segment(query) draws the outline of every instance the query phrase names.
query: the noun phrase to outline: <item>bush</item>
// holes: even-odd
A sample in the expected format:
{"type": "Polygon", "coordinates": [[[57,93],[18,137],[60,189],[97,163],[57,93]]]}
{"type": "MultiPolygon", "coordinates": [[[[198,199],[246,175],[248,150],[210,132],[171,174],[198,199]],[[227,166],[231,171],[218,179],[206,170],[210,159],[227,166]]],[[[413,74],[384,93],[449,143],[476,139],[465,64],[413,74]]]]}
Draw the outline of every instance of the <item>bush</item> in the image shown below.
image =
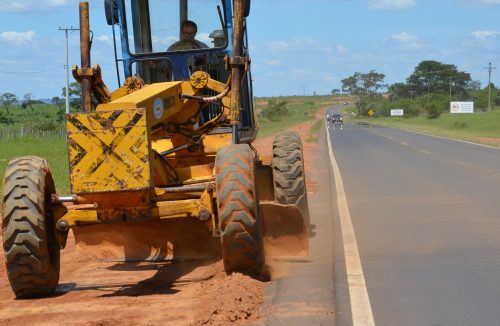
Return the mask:
{"type": "Polygon", "coordinates": [[[427,118],[430,119],[434,119],[438,118],[441,114],[442,112],[437,104],[433,102],[430,103],[424,107],[425,112],[426,110],[427,118]]]}
{"type": "Polygon", "coordinates": [[[384,100],[380,104],[377,112],[377,116],[389,117],[391,114],[391,110],[396,109],[404,109],[404,117],[406,118],[420,115],[420,107],[418,103],[409,99],[389,100],[384,100]]]}
{"type": "Polygon", "coordinates": [[[9,125],[14,123],[14,122],[13,118],[0,112],[0,124],[5,124],[9,125]]]}
{"type": "Polygon", "coordinates": [[[267,105],[263,110],[261,114],[263,117],[273,122],[280,121],[288,115],[288,110],[287,106],[288,102],[281,100],[275,101],[277,100],[270,100],[267,105]]]}

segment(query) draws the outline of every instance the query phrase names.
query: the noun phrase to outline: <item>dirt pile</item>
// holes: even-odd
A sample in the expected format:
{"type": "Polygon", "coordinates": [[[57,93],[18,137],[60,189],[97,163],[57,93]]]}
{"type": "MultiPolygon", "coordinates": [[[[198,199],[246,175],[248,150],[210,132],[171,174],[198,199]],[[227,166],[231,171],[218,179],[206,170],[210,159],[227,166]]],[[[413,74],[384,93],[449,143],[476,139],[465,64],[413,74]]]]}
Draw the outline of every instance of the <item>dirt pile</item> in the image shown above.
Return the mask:
{"type": "Polygon", "coordinates": [[[217,266],[221,271],[216,274],[216,276],[224,275],[221,277],[216,277],[210,281],[201,284],[199,291],[201,296],[206,298],[198,309],[199,313],[194,325],[222,325],[231,323],[238,324],[245,324],[256,321],[260,319],[260,308],[263,302],[263,295],[264,283],[239,273],[234,273],[227,277],[222,271],[222,265],[220,262],[217,266]]]}

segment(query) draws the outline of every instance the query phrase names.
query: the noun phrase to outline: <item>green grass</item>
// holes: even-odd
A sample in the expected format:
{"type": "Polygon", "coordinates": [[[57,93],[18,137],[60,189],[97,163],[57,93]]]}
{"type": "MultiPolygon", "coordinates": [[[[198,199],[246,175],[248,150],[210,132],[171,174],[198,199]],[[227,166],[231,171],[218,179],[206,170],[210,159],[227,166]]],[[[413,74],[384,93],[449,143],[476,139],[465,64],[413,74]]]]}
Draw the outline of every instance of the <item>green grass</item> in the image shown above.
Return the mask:
{"type": "Polygon", "coordinates": [[[69,168],[66,141],[64,138],[56,137],[43,139],[27,138],[5,141],[0,141],[0,180],[3,180],[5,169],[11,159],[15,157],[32,155],[44,158],[48,161],[53,175],[58,193],[63,194],[70,194],[69,177],[69,168]]]}
{"type": "Polygon", "coordinates": [[[480,112],[472,114],[452,114],[448,113],[442,114],[438,119],[427,119],[426,117],[404,118],[393,117],[373,118],[365,118],[361,119],[351,118],[351,121],[365,122],[371,124],[411,130],[442,136],[464,140],[491,145],[500,146],[499,141],[492,141],[491,138],[500,139],[500,111],[494,111],[490,112],[480,112]]]}
{"type": "MultiPolygon", "coordinates": [[[[315,114],[323,107],[331,105],[336,102],[343,101],[330,96],[314,96],[310,97],[294,96],[289,97],[257,98],[253,102],[258,113],[264,108],[265,108],[269,100],[279,100],[286,101],[289,113],[279,121],[270,121],[258,115],[258,120],[259,126],[258,137],[264,137],[271,136],[295,126],[308,121],[313,121],[316,119],[315,114]]],[[[320,128],[316,127],[313,132],[319,132],[320,128]]],[[[314,136],[310,141],[314,141],[314,136]]]]}

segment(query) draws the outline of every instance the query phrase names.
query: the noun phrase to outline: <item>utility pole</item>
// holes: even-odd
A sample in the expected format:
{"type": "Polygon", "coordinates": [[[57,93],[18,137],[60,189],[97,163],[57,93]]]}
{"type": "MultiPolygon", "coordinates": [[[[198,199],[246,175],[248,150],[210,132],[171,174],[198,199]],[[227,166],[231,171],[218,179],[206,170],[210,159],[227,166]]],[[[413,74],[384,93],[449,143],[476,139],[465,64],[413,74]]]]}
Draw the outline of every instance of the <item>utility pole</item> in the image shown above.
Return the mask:
{"type": "Polygon", "coordinates": [[[69,109],[69,65],[68,60],[69,62],[68,53],[68,31],[75,31],[80,30],[71,26],[68,28],[69,27],[63,28],[59,27],[60,32],[61,30],[65,30],[66,45],[66,92],[65,97],[66,95],[66,114],[68,114],[70,110],[69,109]]]}
{"type": "Polygon", "coordinates": [[[450,83],[449,94],[449,100],[451,104],[452,98],[452,78],[449,79],[450,83]]]}
{"type": "Polygon", "coordinates": [[[414,93],[416,92],[412,90],[411,90],[409,91],[410,95],[410,99],[412,102],[413,94],[414,93]]]}
{"type": "Polygon", "coordinates": [[[493,67],[491,62],[490,61],[488,67],[485,67],[485,69],[488,69],[489,76],[488,83],[488,112],[492,111],[491,110],[491,74],[494,69],[496,69],[496,67],[493,67]]]}

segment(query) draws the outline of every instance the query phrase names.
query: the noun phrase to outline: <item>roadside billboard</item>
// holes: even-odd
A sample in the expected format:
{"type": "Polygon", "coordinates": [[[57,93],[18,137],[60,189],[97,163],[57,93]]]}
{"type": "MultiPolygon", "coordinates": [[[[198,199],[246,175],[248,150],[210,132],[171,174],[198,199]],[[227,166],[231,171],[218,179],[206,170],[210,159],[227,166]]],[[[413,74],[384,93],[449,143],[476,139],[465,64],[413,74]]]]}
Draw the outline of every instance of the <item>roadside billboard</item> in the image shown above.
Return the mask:
{"type": "Polygon", "coordinates": [[[403,116],[404,114],[404,109],[391,109],[391,116],[403,116]]]}
{"type": "Polygon", "coordinates": [[[474,111],[474,102],[450,102],[450,113],[473,113],[474,111]]]}

